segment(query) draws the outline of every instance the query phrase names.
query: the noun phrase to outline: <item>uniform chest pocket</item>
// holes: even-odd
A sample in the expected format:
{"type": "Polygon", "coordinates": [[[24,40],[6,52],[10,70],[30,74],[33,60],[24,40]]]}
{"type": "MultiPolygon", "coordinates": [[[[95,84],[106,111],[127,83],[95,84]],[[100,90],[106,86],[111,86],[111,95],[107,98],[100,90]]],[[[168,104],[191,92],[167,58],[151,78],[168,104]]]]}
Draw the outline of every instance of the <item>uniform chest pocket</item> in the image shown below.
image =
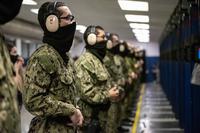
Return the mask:
{"type": "Polygon", "coordinates": [[[68,72],[67,70],[63,70],[60,74],[60,80],[63,84],[68,85],[72,84],[73,82],[73,77],[72,73],[68,72]]]}
{"type": "Polygon", "coordinates": [[[102,73],[98,75],[97,76],[99,81],[104,81],[108,80],[108,75],[106,73],[102,73]]]}
{"type": "Polygon", "coordinates": [[[66,101],[67,98],[68,100],[69,95],[69,93],[70,95],[72,90],[70,89],[73,84],[73,79],[70,74],[64,71],[61,73],[59,73],[58,77],[54,80],[53,80],[51,89],[51,93],[55,96],[56,96],[56,98],[62,101],[66,101]]]}
{"type": "Polygon", "coordinates": [[[96,72],[97,79],[100,81],[106,81],[108,78],[108,74],[105,69],[101,68],[103,69],[98,69],[96,72]]]}

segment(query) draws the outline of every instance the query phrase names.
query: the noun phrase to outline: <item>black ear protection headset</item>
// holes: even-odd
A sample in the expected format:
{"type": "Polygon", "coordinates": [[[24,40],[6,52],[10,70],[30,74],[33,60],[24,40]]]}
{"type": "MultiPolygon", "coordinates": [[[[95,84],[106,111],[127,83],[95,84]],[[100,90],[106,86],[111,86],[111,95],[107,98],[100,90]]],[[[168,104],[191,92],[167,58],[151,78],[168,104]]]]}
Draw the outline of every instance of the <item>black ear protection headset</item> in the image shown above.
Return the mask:
{"type": "Polygon", "coordinates": [[[88,37],[86,39],[88,44],[90,45],[94,45],[96,43],[97,39],[96,26],[91,26],[91,28],[89,28],[89,29],[86,36],[88,37]]]}
{"type": "MultiPolygon", "coordinates": [[[[87,29],[86,34],[86,40],[89,45],[95,45],[97,41],[97,37],[96,26],[91,26],[87,29]]],[[[108,47],[112,47],[110,45],[112,45],[112,42],[111,41],[107,41],[107,45],[109,45],[108,47]]]]}
{"type": "Polygon", "coordinates": [[[48,31],[51,32],[56,32],[59,28],[59,20],[57,12],[56,14],[57,1],[54,2],[49,4],[48,7],[48,11],[49,13],[47,15],[45,24],[48,31]]]}

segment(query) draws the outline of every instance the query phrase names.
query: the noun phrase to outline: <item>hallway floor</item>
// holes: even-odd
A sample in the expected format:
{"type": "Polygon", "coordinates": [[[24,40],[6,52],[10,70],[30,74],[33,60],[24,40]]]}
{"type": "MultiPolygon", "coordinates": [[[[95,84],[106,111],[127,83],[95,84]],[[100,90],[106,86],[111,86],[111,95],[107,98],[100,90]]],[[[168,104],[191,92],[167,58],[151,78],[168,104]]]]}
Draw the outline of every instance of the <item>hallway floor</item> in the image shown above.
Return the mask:
{"type": "Polygon", "coordinates": [[[179,121],[175,118],[175,115],[172,110],[172,107],[165,94],[159,84],[154,83],[150,83],[145,85],[144,90],[142,96],[142,101],[140,111],[139,121],[137,127],[137,133],[184,133],[183,129],[180,129],[179,125],[179,121]]]}

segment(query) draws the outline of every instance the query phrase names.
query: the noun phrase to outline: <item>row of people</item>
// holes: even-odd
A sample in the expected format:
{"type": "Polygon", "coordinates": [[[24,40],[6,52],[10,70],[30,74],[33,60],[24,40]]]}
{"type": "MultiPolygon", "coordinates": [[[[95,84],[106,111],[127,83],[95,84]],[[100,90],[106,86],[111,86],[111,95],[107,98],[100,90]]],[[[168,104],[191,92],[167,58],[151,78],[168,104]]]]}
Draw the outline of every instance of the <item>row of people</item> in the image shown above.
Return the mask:
{"type": "MultiPolygon", "coordinates": [[[[45,2],[40,8],[38,14],[38,20],[41,27],[44,32],[43,37],[43,41],[44,45],[39,48],[33,53],[29,59],[24,77],[23,95],[23,99],[26,109],[35,116],[30,123],[29,133],[44,133],[48,132],[55,133],[73,133],[78,132],[93,133],[97,132],[112,133],[116,133],[122,119],[126,118],[127,110],[137,89],[133,89],[133,85],[139,87],[135,84],[141,72],[142,61],[136,61],[134,58],[134,49],[128,46],[126,42],[120,42],[118,34],[111,34],[107,37],[104,30],[101,26],[88,26],[83,36],[85,43],[86,52],[79,57],[74,63],[68,54],[67,54],[72,45],[76,28],[76,22],[68,6],[61,2],[45,2]]],[[[14,132],[20,132],[19,124],[19,118],[16,105],[14,105],[15,113],[9,114],[5,121],[12,121],[10,126],[15,127],[14,129],[9,129],[7,123],[0,124],[0,132],[14,132]],[[8,118],[14,116],[12,119],[8,118]]],[[[9,98],[13,98],[11,101],[15,100],[13,96],[8,96],[9,98]]],[[[4,72],[12,71],[12,67],[8,70],[4,72]]]]}

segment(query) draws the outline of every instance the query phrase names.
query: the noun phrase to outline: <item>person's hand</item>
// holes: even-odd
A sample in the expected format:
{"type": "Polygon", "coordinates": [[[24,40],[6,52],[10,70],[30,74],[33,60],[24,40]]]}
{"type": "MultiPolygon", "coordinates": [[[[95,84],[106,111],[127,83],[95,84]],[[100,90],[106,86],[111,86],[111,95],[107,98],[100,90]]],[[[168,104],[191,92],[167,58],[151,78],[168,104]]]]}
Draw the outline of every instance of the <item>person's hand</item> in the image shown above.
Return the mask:
{"type": "Polygon", "coordinates": [[[138,75],[134,72],[131,72],[131,75],[130,75],[132,79],[137,79],[138,75]]]}
{"type": "Polygon", "coordinates": [[[116,86],[114,87],[113,87],[107,92],[109,92],[109,96],[111,100],[114,100],[118,98],[119,96],[119,91],[116,86]]]}
{"type": "Polygon", "coordinates": [[[24,58],[21,56],[19,56],[17,60],[17,62],[22,64],[23,66],[24,62],[24,58]]]}
{"type": "Polygon", "coordinates": [[[81,111],[78,109],[76,109],[75,113],[70,117],[71,121],[72,121],[73,125],[82,126],[83,122],[83,117],[81,111]]]}
{"type": "Polygon", "coordinates": [[[20,69],[22,68],[22,64],[20,62],[16,62],[14,65],[15,72],[18,73],[19,73],[20,69]]]}
{"type": "Polygon", "coordinates": [[[134,64],[134,66],[136,69],[140,67],[139,63],[138,62],[134,64]]]}
{"type": "Polygon", "coordinates": [[[77,124],[78,126],[82,126],[83,122],[84,119],[82,114],[80,110],[78,109],[77,108],[78,116],[79,116],[79,120],[77,124]]]}
{"type": "Polygon", "coordinates": [[[19,56],[15,64],[14,65],[15,72],[18,74],[20,70],[21,69],[22,69],[24,63],[24,59],[20,56],[19,56]]]}

